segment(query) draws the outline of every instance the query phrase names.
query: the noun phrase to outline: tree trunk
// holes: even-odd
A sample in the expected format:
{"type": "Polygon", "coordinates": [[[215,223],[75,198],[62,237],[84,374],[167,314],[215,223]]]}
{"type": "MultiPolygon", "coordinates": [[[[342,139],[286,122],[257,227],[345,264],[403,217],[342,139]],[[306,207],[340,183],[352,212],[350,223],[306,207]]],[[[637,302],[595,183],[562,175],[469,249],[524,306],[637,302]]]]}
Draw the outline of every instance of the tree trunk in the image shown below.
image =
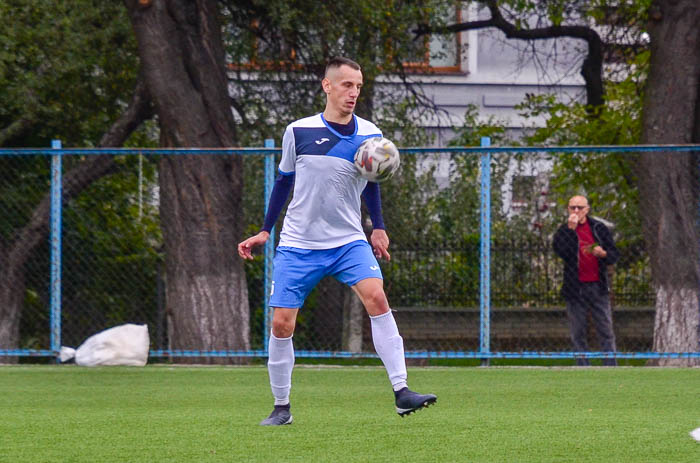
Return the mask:
{"type": "MultiPolygon", "coordinates": [[[[656,305],[657,310],[655,318],[654,329],[655,334],[653,350],[661,352],[697,352],[698,326],[700,322],[700,315],[698,309],[697,289],[677,288],[672,288],[670,292],[666,292],[667,286],[660,286],[656,293],[657,300],[656,305]],[[664,336],[656,335],[664,332],[664,336]]],[[[689,364],[688,360],[666,360],[661,364],[685,366],[689,364]]],[[[689,363],[695,365],[697,361],[689,363]]]]}
{"type": "Polygon", "coordinates": [[[349,352],[353,352],[357,353],[362,352],[363,334],[363,318],[365,311],[364,307],[361,301],[354,291],[348,289],[346,292],[343,305],[343,324],[342,349],[349,352]]]}
{"type": "MultiPolygon", "coordinates": [[[[169,319],[171,348],[176,349],[201,350],[249,350],[249,313],[246,281],[242,261],[236,257],[236,244],[242,235],[242,160],[236,156],[203,155],[163,156],[159,166],[161,223],[166,257],[166,302],[169,319]]],[[[217,5],[214,0],[125,0],[138,42],[142,68],[158,114],[161,133],[161,145],[165,147],[230,147],[236,145],[236,136],[229,98],[217,5]]]]}
{"type": "MultiPolygon", "coordinates": [[[[0,349],[15,349],[19,347],[19,327],[25,287],[24,274],[15,263],[0,271],[0,349]]],[[[17,363],[17,357],[0,357],[2,363],[17,363]]],[[[0,261],[10,263],[8,259],[7,253],[3,251],[0,255],[0,261]]]]}
{"type": "MultiPolygon", "coordinates": [[[[638,163],[639,190],[645,240],[649,251],[657,298],[654,337],[654,349],[662,352],[697,352],[699,348],[698,337],[699,310],[698,303],[698,289],[700,285],[697,216],[700,193],[698,182],[698,153],[649,152],[641,154],[638,163]]],[[[643,109],[642,142],[648,144],[691,143],[700,141],[699,127],[700,55],[700,11],[695,0],[655,0],[650,9],[651,62],[643,109]]],[[[699,359],[662,359],[655,364],[686,366],[700,364],[699,359]]]]}

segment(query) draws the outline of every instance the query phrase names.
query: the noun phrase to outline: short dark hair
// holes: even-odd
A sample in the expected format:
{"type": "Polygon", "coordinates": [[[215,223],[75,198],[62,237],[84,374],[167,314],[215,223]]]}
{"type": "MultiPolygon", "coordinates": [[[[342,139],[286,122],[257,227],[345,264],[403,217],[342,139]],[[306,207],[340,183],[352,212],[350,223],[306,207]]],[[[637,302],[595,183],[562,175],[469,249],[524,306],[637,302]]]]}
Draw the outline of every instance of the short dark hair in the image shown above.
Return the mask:
{"type": "Polygon", "coordinates": [[[348,58],[340,56],[336,56],[331,58],[328,62],[326,66],[324,75],[328,75],[327,74],[330,68],[338,68],[342,66],[342,65],[346,65],[356,70],[361,70],[360,65],[356,62],[348,58]]]}

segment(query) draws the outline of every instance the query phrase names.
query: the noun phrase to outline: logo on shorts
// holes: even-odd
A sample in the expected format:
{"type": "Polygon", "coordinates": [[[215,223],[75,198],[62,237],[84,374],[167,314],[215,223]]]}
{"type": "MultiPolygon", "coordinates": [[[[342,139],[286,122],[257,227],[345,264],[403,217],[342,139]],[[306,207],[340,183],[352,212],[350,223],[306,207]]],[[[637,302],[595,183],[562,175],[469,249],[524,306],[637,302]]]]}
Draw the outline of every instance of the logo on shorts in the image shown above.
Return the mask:
{"type": "Polygon", "coordinates": [[[374,266],[370,266],[370,270],[371,270],[375,271],[379,269],[379,267],[377,266],[372,265],[374,266]]]}
{"type": "Polygon", "coordinates": [[[271,286],[270,295],[273,295],[274,293],[274,286],[275,282],[274,279],[271,283],[271,286]]]}
{"type": "Polygon", "coordinates": [[[330,141],[329,138],[324,137],[319,140],[315,140],[315,143],[318,145],[323,144],[325,142],[330,141]]]}

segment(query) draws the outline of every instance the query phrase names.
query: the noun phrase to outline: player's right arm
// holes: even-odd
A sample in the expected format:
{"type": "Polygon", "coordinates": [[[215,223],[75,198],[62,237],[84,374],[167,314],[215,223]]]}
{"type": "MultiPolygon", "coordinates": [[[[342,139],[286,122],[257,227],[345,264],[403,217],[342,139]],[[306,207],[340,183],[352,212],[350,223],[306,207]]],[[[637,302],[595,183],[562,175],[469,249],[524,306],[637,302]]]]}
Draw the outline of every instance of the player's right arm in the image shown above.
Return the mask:
{"type": "Polygon", "coordinates": [[[281,211],[288,198],[294,184],[294,179],[295,175],[294,168],[296,157],[293,130],[289,126],[284,134],[283,141],[282,159],[279,167],[279,174],[276,179],[274,184],[265,218],[263,227],[259,233],[245,240],[238,244],[238,253],[241,258],[246,259],[253,259],[252,251],[256,247],[265,243],[269,237],[272,228],[276,222],[281,211]]]}
{"type": "Polygon", "coordinates": [[[252,251],[256,246],[264,244],[270,235],[271,229],[275,224],[280,213],[290,193],[294,183],[294,173],[285,175],[281,171],[274,184],[265,218],[263,227],[259,233],[245,240],[238,245],[238,252],[240,256],[245,259],[253,259],[252,251]]]}
{"type": "Polygon", "coordinates": [[[256,247],[265,243],[269,237],[269,232],[263,230],[257,234],[245,240],[238,244],[238,253],[241,258],[248,260],[253,259],[252,251],[256,247]]]}

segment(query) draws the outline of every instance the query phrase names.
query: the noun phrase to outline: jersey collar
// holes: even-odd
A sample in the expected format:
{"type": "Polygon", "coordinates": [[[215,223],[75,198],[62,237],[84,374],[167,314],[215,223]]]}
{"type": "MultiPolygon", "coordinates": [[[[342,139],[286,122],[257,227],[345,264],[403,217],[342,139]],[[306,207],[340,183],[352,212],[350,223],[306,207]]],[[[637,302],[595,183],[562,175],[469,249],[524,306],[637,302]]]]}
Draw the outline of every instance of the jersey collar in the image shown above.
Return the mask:
{"type": "Polygon", "coordinates": [[[320,113],[320,116],[324,124],[333,134],[342,139],[347,139],[353,137],[357,134],[358,130],[358,124],[357,119],[354,113],[352,115],[355,126],[354,131],[355,132],[351,135],[346,136],[342,135],[334,129],[332,127],[326,120],[323,115],[323,113],[320,113]]]}

